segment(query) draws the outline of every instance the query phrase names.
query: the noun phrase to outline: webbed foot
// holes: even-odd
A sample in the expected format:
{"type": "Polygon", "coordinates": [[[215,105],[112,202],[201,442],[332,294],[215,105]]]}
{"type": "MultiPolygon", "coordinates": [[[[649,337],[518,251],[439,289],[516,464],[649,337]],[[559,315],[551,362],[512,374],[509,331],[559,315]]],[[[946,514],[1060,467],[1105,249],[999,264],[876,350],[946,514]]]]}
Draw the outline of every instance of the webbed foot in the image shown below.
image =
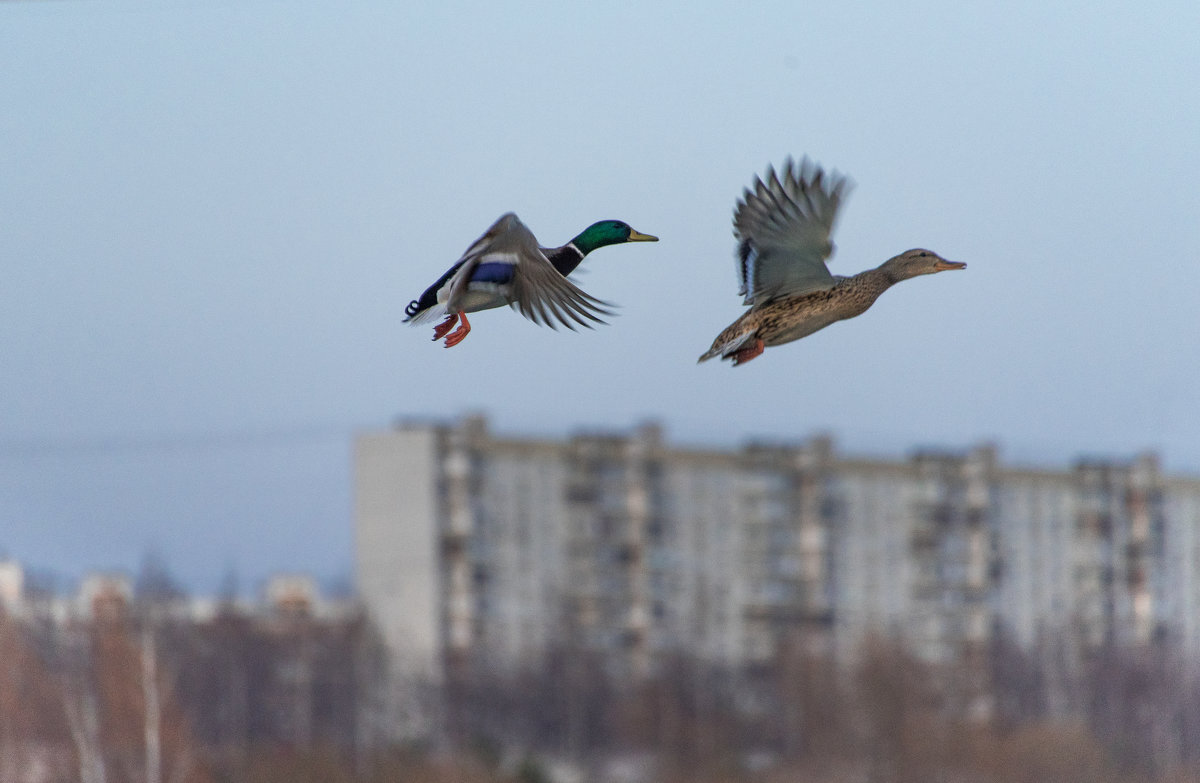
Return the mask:
{"type": "MultiPolygon", "coordinates": [[[[457,329],[446,336],[445,343],[446,348],[452,347],[460,343],[469,334],[471,327],[465,313],[460,311],[457,315],[453,315],[440,325],[439,329],[443,327],[447,330],[452,326],[456,320],[460,320],[461,322],[457,329]]],[[[445,334],[444,330],[441,334],[445,334]]]]}

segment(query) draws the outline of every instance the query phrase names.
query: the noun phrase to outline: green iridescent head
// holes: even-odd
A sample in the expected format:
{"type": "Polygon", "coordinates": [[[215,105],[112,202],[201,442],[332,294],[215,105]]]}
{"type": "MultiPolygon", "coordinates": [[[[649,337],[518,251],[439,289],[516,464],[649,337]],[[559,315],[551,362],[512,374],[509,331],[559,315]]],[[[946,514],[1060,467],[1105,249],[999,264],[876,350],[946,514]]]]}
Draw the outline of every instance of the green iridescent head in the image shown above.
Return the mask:
{"type": "Polygon", "coordinates": [[[658,241],[658,237],[638,232],[622,221],[614,220],[604,220],[592,224],[571,241],[577,249],[585,255],[600,247],[629,242],[658,241]]]}

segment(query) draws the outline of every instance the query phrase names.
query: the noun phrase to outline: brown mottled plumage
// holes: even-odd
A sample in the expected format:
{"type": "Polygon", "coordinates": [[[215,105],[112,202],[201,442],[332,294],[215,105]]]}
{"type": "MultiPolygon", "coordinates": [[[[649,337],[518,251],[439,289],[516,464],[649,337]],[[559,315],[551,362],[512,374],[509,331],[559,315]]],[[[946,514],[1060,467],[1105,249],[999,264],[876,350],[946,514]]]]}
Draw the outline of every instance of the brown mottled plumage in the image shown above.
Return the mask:
{"type": "Polygon", "coordinates": [[[834,277],[825,264],[833,249],[830,237],[841,198],[850,184],[836,172],[828,178],[816,164],[804,159],[797,167],[788,159],[781,178],[770,168],[766,180],[756,179],[754,191],[746,190],[734,213],[735,235],[739,240],[738,256],[741,291],[750,309],[717,336],[710,350],[699,358],[700,363],[716,356],[731,360],[735,366],[757,357],[769,346],[776,346],[807,336],[839,320],[855,317],[866,311],[883,292],[901,280],[945,270],[966,268],[964,263],[947,261],[929,250],[913,249],[894,257],[878,267],[850,277],[834,277]]]}

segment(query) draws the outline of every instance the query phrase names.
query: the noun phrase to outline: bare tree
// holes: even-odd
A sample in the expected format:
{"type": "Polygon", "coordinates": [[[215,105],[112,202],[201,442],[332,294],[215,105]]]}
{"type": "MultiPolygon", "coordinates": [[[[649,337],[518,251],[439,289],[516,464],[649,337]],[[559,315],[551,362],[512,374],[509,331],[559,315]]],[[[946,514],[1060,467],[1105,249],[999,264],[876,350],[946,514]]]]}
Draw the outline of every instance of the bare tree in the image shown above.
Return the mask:
{"type": "Polygon", "coordinates": [[[90,636],[84,628],[71,628],[59,636],[60,654],[59,690],[75,751],[81,783],[106,783],[107,775],[100,728],[100,707],[90,663],[90,636]]]}
{"type": "Polygon", "coordinates": [[[28,770],[40,766],[48,777],[67,777],[71,760],[69,730],[58,690],[53,679],[27,639],[23,628],[0,608],[0,675],[0,781],[20,780],[28,770]]]}

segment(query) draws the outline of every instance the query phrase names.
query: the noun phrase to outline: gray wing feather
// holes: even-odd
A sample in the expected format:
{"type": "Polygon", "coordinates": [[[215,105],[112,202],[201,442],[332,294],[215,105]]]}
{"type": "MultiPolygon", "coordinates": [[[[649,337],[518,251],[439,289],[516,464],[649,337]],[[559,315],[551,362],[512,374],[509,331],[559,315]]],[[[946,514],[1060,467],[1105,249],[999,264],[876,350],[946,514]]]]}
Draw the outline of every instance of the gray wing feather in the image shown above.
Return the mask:
{"type": "Polygon", "coordinates": [[[543,256],[541,264],[530,264],[527,268],[522,266],[513,282],[513,296],[512,307],[534,322],[556,328],[555,320],[573,330],[576,324],[591,328],[589,321],[603,323],[602,315],[612,315],[609,304],[590,296],[567,280],[543,256]],[[554,316],[549,318],[548,312],[554,316]]]}
{"type": "Polygon", "coordinates": [[[576,323],[591,328],[589,321],[603,323],[600,315],[612,315],[609,304],[587,294],[561,275],[543,254],[534,235],[513,213],[506,213],[465,252],[462,265],[452,282],[447,307],[453,313],[457,299],[465,296],[473,272],[480,263],[491,260],[515,264],[515,272],[509,287],[509,305],[537,324],[556,328],[559,322],[574,331],[576,323]]]}
{"type": "Polygon", "coordinates": [[[781,176],[772,168],[768,169],[765,179],[756,178],[753,189],[746,189],[735,210],[734,232],[739,241],[738,254],[739,292],[747,306],[760,303],[785,295],[795,295],[831,288],[835,282],[825,263],[833,250],[831,236],[840,203],[851,187],[849,180],[836,172],[828,175],[817,165],[805,157],[797,166],[788,158],[781,176]]]}

